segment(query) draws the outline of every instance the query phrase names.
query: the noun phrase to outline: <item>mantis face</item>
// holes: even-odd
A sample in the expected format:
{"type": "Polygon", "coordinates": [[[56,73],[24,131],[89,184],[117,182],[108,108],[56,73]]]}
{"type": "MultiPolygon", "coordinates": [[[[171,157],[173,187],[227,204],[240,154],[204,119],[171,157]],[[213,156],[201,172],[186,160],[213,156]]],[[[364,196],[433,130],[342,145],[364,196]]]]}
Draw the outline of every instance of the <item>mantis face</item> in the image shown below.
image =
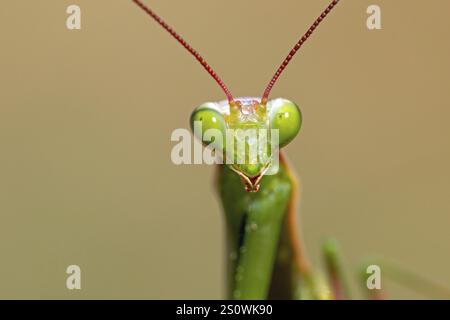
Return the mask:
{"type": "Polygon", "coordinates": [[[211,102],[203,104],[194,110],[190,120],[195,136],[207,146],[211,146],[223,154],[224,162],[241,177],[245,184],[247,191],[258,191],[260,180],[270,167],[274,156],[279,155],[273,151],[283,147],[295,138],[300,129],[302,121],[301,112],[296,104],[286,99],[281,98],[270,100],[266,103],[262,103],[260,98],[245,97],[247,98],[236,98],[232,104],[225,100],[217,103],[211,102]]]}

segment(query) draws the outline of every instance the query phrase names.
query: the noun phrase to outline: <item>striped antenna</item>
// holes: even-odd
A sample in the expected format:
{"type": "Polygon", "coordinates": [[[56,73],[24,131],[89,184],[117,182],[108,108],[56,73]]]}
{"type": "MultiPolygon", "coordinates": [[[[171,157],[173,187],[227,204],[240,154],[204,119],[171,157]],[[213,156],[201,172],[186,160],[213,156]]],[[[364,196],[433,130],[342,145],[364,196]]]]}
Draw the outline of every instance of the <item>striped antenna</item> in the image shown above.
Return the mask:
{"type": "Polygon", "coordinates": [[[218,84],[225,94],[230,104],[230,105],[234,104],[234,100],[232,95],[228,88],[221,79],[212,68],[200,54],[193,48],[176,32],[161,18],[152,10],[148,7],[138,0],[131,0],[152,18],[174,38],[201,64],[208,73],[218,84]]]}
{"type": "Polygon", "coordinates": [[[340,0],[333,0],[328,6],[310,27],[306,33],[302,36],[289,53],[285,59],[279,67],[266,87],[263,94],[262,99],[264,105],[267,101],[270,93],[274,85],[289,63],[297,52],[307,40],[319,25],[334,7],[338,4],[340,0]]]}

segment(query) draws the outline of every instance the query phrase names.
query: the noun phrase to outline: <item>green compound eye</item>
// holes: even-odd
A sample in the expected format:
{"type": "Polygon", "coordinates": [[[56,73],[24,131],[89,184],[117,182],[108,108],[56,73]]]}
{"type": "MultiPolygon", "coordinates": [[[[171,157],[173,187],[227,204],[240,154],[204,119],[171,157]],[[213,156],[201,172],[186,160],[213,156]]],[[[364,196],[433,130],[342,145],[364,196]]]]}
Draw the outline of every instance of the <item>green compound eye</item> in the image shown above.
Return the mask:
{"type": "Polygon", "coordinates": [[[284,147],[295,138],[299,131],[301,127],[302,121],[302,116],[300,110],[296,104],[288,100],[279,98],[269,101],[268,105],[269,117],[270,125],[271,129],[278,129],[279,137],[279,143],[280,147],[284,147]]]}
{"type": "Polygon", "coordinates": [[[209,106],[209,104],[204,104],[197,108],[192,114],[190,120],[191,128],[194,133],[194,135],[206,145],[212,144],[215,148],[223,149],[225,137],[226,137],[226,124],[224,118],[221,113],[214,109],[209,106]],[[218,135],[219,131],[221,135],[219,140],[218,135]]]}

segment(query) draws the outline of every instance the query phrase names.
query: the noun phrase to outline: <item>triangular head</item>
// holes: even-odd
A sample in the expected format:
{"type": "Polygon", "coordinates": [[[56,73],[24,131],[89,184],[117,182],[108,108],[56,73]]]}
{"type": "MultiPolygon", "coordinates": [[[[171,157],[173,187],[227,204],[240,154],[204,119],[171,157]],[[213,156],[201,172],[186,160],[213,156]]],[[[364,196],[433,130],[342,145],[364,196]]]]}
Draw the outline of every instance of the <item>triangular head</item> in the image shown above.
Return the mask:
{"type": "Polygon", "coordinates": [[[205,144],[220,152],[223,162],[239,175],[245,184],[247,191],[258,192],[260,179],[266,174],[276,173],[279,149],[285,146],[295,138],[301,128],[302,118],[300,110],[296,104],[286,99],[280,98],[270,100],[263,104],[260,98],[247,97],[235,99],[232,105],[226,100],[218,102],[212,102],[204,103],[194,110],[190,120],[192,129],[197,138],[205,144]]]}

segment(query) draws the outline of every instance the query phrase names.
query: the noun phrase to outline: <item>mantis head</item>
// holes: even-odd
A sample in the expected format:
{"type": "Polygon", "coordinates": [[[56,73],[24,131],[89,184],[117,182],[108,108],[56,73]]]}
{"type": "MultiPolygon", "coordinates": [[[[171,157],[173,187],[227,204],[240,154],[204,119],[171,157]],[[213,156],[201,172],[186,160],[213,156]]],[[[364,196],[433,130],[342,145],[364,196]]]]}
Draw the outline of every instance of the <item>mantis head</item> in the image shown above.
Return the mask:
{"type": "Polygon", "coordinates": [[[274,159],[278,154],[278,150],[292,141],[300,130],[302,119],[301,113],[297,105],[290,101],[282,98],[275,99],[262,103],[260,98],[237,98],[232,105],[226,100],[217,103],[211,102],[203,104],[194,110],[191,116],[191,126],[195,136],[205,144],[221,152],[225,163],[242,178],[247,191],[258,192],[260,179],[270,169],[274,159]]]}
{"type": "Polygon", "coordinates": [[[247,191],[258,192],[260,179],[271,168],[275,155],[273,151],[286,145],[295,138],[301,127],[302,117],[299,109],[295,103],[285,99],[277,99],[269,100],[269,95],[274,85],[293,57],[333,8],[337,5],[340,0],[333,0],[313,23],[308,30],[296,43],[279,67],[267,85],[261,98],[234,98],[226,85],[201,55],[152,10],[143,4],[141,0],[132,0],[185,48],[203,67],[211,77],[215,80],[226,96],[227,100],[215,103],[211,102],[203,104],[194,111],[191,117],[191,125],[195,134],[202,142],[222,151],[227,165],[240,176],[245,183],[247,191]]]}

